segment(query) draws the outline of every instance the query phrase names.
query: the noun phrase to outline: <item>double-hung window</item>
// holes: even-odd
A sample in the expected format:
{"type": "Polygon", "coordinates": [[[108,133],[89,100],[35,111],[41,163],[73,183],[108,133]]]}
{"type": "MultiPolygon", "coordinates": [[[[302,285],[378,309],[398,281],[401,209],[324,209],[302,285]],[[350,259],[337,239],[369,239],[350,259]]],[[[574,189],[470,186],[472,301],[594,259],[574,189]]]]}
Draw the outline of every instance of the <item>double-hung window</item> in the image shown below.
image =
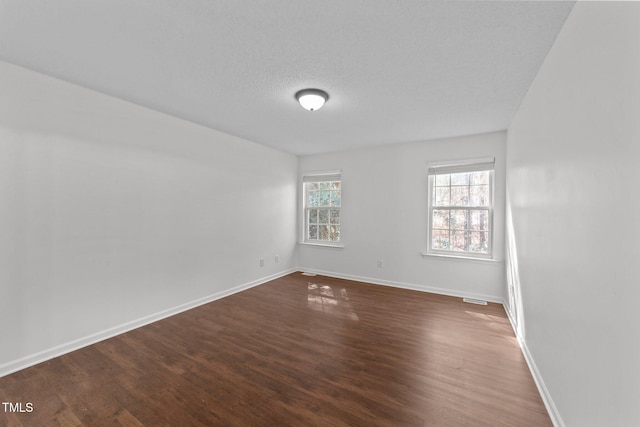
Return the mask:
{"type": "Polygon", "coordinates": [[[430,164],[428,173],[429,187],[428,254],[434,254],[486,258],[492,258],[493,208],[493,190],[494,158],[460,162],[449,162],[441,164],[430,164]]]}
{"type": "Polygon", "coordinates": [[[342,194],[341,185],[341,173],[327,173],[320,175],[307,175],[303,177],[303,185],[304,201],[303,200],[304,243],[310,243],[336,245],[340,245],[340,230],[341,198],[342,194]]]}

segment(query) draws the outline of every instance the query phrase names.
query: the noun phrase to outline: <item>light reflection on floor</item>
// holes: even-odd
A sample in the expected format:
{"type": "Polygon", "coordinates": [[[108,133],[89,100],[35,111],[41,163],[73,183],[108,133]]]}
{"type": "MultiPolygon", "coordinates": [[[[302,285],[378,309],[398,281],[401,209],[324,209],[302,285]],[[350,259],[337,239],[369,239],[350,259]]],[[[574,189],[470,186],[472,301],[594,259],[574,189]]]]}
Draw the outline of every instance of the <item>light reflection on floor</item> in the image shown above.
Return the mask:
{"type": "Polygon", "coordinates": [[[308,282],[308,307],[316,311],[323,312],[338,317],[358,321],[358,317],[349,301],[347,290],[343,288],[339,289],[335,289],[327,285],[319,284],[308,282]]]}
{"type": "Polygon", "coordinates": [[[465,310],[465,313],[480,320],[485,321],[489,321],[491,322],[486,324],[493,329],[505,329],[510,330],[511,326],[505,322],[503,317],[471,311],[465,310]]]}

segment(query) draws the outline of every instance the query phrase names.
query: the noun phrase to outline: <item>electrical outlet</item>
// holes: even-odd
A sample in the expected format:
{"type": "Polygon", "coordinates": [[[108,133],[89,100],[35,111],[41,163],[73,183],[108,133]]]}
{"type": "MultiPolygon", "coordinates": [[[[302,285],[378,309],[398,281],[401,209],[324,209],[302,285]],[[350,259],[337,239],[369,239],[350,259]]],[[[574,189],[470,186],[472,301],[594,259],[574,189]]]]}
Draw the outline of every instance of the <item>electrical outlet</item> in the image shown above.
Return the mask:
{"type": "Polygon", "coordinates": [[[383,261],[384,260],[380,259],[377,262],[377,267],[379,268],[383,268],[383,261]]]}
{"type": "Polygon", "coordinates": [[[259,259],[259,261],[260,267],[264,267],[265,261],[264,259],[259,259]]]}
{"type": "Polygon", "coordinates": [[[275,261],[275,263],[279,263],[279,255],[275,255],[274,259],[275,261]]]}

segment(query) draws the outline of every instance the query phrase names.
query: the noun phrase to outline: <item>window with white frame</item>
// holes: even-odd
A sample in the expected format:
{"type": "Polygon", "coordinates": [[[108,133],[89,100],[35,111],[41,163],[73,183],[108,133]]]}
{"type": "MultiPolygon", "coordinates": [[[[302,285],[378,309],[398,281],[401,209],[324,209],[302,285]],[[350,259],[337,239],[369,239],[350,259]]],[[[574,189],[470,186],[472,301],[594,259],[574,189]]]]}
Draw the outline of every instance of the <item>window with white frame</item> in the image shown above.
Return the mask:
{"type": "Polygon", "coordinates": [[[340,243],[340,228],[341,198],[342,194],[341,187],[341,173],[329,173],[331,174],[313,175],[308,175],[303,177],[303,186],[304,242],[308,243],[331,244],[336,245],[340,243]]]}
{"type": "Polygon", "coordinates": [[[469,257],[492,258],[493,208],[493,189],[494,159],[484,159],[473,161],[449,163],[429,165],[429,220],[428,253],[469,257]]]}

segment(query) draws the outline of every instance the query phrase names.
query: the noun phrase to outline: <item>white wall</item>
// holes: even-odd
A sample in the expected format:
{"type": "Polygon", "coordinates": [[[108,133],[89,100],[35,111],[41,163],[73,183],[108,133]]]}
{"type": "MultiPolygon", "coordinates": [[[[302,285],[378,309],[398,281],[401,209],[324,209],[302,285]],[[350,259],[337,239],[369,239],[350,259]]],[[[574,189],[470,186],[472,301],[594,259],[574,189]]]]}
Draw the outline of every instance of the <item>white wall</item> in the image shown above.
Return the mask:
{"type": "MultiPolygon", "coordinates": [[[[473,296],[502,302],[504,294],[503,232],[504,226],[504,189],[505,183],[504,162],[506,133],[487,134],[442,140],[385,146],[374,148],[301,157],[299,165],[300,176],[313,171],[342,170],[342,191],[341,238],[345,247],[340,249],[303,245],[299,245],[299,265],[305,270],[328,273],[333,275],[456,295],[473,296]],[[427,250],[427,163],[447,160],[481,158],[490,156],[496,157],[495,190],[495,251],[498,262],[454,260],[443,258],[421,256],[427,250]],[[379,259],[383,259],[383,268],[376,267],[379,259]]],[[[303,216],[299,209],[299,220],[303,216]]]]}
{"type": "Polygon", "coordinates": [[[640,254],[640,199],[638,190],[640,165],[640,3],[577,2],[520,108],[508,132],[507,155],[508,192],[513,222],[510,234],[519,271],[509,277],[520,283],[522,327],[526,344],[557,411],[557,423],[569,426],[640,426],[640,283],[638,269],[640,254]]]}
{"type": "Polygon", "coordinates": [[[237,286],[249,285],[295,267],[297,176],[297,157],[289,155],[54,79],[0,62],[0,326],[0,375],[134,325],[182,305],[210,296],[224,295],[237,286]],[[260,268],[258,259],[264,257],[266,266],[260,268]]]}

